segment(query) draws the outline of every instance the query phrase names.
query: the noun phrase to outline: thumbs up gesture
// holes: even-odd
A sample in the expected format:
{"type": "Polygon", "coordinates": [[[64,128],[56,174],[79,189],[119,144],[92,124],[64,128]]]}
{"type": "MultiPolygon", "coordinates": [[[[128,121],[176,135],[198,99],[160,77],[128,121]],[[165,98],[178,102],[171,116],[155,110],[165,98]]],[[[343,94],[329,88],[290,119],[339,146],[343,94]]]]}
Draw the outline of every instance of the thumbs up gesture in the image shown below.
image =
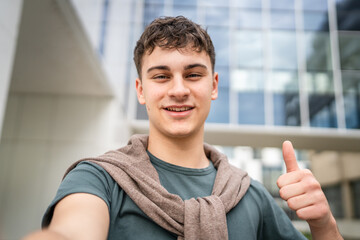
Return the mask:
{"type": "Polygon", "coordinates": [[[285,141],[283,144],[283,156],[286,167],[286,173],[279,177],[277,181],[281,198],[286,201],[290,209],[294,210],[299,218],[307,221],[310,227],[314,239],[342,239],[338,231],[335,220],[331,213],[329,205],[319,183],[315,178],[311,171],[307,169],[300,169],[297,163],[293,147],[290,141],[285,141]]]}

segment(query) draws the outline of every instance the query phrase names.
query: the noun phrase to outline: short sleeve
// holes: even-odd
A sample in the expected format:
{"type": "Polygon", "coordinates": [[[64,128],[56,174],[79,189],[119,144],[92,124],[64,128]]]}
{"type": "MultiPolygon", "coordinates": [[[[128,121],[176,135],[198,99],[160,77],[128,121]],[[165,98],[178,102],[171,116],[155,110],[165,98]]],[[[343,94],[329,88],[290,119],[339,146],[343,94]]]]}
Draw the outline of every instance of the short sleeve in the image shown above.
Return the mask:
{"type": "Polygon", "coordinates": [[[92,194],[99,197],[104,200],[109,209],[110,208],[111,200],[111,195],[112,189],[115,183],[111,177],[103,168],[98,165],[94,163],[88,162],[81,162],[71,171],[69,172],[60,185],[55,197],[47,209],[43,217],[42,222],[42,228],[46,227],[50,224],[53,214],[54,209],[57,203],[65,197],[71,194],[76,193],[87,193],[92,194]]]}
{"type": "Polygon", "coordinates": [[[261,203],[263,215],[262,225],[260,228],[262,232],[260,235],[262,236],[262,239],[306,239],[306,237],[295,228],[292,223],[288,216],[285,214],[284,210],[279,207],[272,196],[269,193],[259,182],[253,181],[253,184],[261,197],[261,203]]]}

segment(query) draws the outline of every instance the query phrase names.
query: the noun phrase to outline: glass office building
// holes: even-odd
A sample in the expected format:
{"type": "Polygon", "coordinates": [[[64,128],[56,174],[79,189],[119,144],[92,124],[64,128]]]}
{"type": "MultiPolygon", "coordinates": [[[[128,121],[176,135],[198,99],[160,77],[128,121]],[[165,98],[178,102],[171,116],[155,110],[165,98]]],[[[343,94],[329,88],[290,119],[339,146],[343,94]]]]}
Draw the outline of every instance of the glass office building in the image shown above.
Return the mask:
{"type": "MultiPolygon", "coordinates": [[[[37,229],[44,210],[52,199],[65,170],[74,161],[84,157],[95,156],[124,145],[132,134],[148,132],[148,124],[145,107],[137,103],[134,81],[137,75],[133,61],[133,48],[145,26],[156,17],[184,15],[206,28],[213,39],[217,55],[215,69],[219,74],[219,98],[214,101],[205,126],[205,141],[214,145],[227,154],[231,163],[247,171],[252,178],[261,181],[282,207],[286,207],[286,203],[278,199],[277,177],[285,171],[280,146],[285,138],[293,141],[300,167],[310,168],[323,188],[345,239],[359,239],[360,203],[360,40],[360,0],[104,0],[0,0],[0,38],[2,45],[0,80],[0,145],[0,239],[20,239],[25,233],[37,229]]],[[[294,213],[285,208],[291,219],[297,218],[294,213]]]]}
{"type": "MultiPolygon", "coordinates": [[[[324,129],[353,131],[357,132],[360,127],[360,18],[360,2],[356,0],[231,0],[224,1],[210,0],[145,0],[142,1],[124,1],[129,12],[128,17],[129,28],[126,32],[128,39],[126,77],[123,84],[126,90],[123,96],[124,108],[132,122],[143,122],[148,118],[144,106],[138,104],[132,83],[137,75],[132,59],[132,52],[136,42],[145,26],[157,17],[182,15],[205,27],[212,38],[216,52],[215,71],[219,73],[219,98],[213,102],[207,123],[233,126],[256,127],[260,129],[288,127],[300,131],[304,129],[324,129]]],[[[276,179],[283,171],[282,163],[278,161],[266,161],[268,152],[275,152],[277,159],[281,158],[280,149],[246,149],[251,158],[244,160],[233,148],[221,147],[227,154],[234,159],[233,163],[253,173],[268,189],[274,197],[278,197],[276,179]]],[[[105,49],[112,47],[106,45],[107,29],[111,22],[111,10],[118,1],[103,0],[102,5],[102,15],[97,45],[99,53],[105,59],[110,57],[106,54],[117,54],[105,49]]],[[[344,217],[341,182],[324,187],[335,216],[344,217]]],[[[348,182],[354,193],[353,209],[358,217],[358,192],[359,178],[348,182]]],[[[298,157],[304,167],[310,167],[308,151],[297,151],[298,157]]]]}
{"type": "MultiPolygon", "coordinates": [[[[141,4],[143,8],[142,22],[138,14],[132,14],[133,36],[136,40],[139,29],[151,22],[155,17],[183,15],[207,28],[213,40],[217,54],[215,70],[219,73],[219,98],[215,101],[207,121],[211,123],[225,123],[245,125],[288,126],[299,126],[323,128],[360,129],[360,123],[360,70],[360,33],[360,22],[358,18],[360,7],[358,1],[345,0],[341,1],[325,0],[231,0],[227,1],[203,0],[194,1],[174,0],[144,0],[141,4]]],[[[142,106],[137,106],[136,119],[146,119],[146,115],[142,106]]],[[[134,1],[133,10],[140,5],[134,1]]]]}

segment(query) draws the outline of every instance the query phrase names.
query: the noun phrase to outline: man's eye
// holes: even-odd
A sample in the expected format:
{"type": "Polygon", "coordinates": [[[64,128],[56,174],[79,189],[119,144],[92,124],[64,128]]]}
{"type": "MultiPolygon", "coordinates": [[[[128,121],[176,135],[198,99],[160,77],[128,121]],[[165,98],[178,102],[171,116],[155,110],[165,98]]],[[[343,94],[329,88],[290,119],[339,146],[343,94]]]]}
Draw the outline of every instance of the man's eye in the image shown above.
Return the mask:
{"type": "Polygon", "coordinates": [[[165,79],[169,78],[165,75],[158,75],[154,76],[154,79],[165,79]]]}
{"type": "Polygon", "coordinates": [[[197,78],[201,77],[201,75],[199,74],[192,73],[194,74],[190,74],[189,73],[188,78],[197,78]]]}

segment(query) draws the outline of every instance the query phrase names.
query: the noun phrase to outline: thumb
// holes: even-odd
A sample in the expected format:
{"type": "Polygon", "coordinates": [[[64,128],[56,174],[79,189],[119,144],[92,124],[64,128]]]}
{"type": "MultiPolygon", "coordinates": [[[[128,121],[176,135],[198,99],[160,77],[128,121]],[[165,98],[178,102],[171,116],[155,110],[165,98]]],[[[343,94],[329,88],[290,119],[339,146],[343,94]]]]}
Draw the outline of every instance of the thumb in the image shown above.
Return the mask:
{"type": "Polygon", "coordinates": [[[286,169],[287,173],[298,170],[300,169],[297,163],[297,162],[295,154],[294,149],[291,142],[289,141],[285,141],[283,144],[283,156],[286,167],[286,169]]]}

